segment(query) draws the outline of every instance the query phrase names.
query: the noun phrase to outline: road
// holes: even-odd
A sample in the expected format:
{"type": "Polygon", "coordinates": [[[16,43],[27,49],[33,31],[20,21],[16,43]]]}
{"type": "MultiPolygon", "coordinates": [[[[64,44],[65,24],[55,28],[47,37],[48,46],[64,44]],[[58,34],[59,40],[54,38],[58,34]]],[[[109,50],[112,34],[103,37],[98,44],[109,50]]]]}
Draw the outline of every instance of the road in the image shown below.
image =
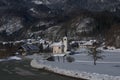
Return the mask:
{"type": "Polygon", "coordinates": [[[35,69],[30,66],[30,61],[26,60],[27,61],[21,60],[23,61],[15,61],[11,60],[13,61],[8,61],[0,62],[0,80],[76,80],[78,79],[74,79],[69,77],[61,76],[56,74],[41,70],[35,69]]]}

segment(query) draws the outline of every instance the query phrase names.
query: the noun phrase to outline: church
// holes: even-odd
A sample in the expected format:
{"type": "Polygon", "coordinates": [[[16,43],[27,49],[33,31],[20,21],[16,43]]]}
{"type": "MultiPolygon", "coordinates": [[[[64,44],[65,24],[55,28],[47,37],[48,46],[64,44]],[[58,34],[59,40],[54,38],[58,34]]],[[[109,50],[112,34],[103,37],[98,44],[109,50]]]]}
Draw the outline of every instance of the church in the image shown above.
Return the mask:
{"type": "Polygon", "coordinates": [[[54,42],[51,46],[52,48],[53,54],[63,54],[67,52],[67,37],[63,37],[62,41],[58,42],[54,42]]]}

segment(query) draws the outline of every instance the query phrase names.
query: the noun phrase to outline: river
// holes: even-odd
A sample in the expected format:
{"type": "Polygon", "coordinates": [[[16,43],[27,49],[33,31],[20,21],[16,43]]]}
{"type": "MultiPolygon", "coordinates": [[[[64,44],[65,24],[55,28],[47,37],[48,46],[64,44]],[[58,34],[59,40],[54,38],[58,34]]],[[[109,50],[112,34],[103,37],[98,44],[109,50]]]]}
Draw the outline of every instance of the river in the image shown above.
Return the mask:
{"type": "Polygon", "coordinates": [[[79,80],[81,79],[76,79],[68,77],[63,76],[49,72],[42,70],[35,69],[30,66],[30,61],[28,60],[22,60],[20,61],[12,60],[10,61],[6,61],[0,62],[0,80],[79,80]]]}

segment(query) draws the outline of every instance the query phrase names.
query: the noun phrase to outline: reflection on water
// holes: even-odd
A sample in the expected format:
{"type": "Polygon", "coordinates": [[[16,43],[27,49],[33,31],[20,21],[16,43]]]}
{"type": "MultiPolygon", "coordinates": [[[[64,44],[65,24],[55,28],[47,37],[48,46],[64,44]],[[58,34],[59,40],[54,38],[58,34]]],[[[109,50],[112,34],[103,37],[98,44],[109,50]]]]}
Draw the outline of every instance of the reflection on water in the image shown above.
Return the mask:
{"type": "Polygon", "coordinates": [[[29,62],[30,61],[3,61],[5,62],[0,62],[0,80],[76,80],[78,79],[74,79],[72,78],[66,77],[51,73],[46,71],[35,69],[30,67],[29,62]]]}

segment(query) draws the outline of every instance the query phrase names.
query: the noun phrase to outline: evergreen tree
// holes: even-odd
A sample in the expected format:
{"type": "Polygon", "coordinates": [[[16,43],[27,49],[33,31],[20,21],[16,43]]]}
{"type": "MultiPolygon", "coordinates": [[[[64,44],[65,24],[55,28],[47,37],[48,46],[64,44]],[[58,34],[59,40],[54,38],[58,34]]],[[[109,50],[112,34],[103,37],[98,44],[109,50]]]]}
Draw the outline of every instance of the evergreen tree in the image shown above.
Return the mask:
{"type": "Polygon", "coordinates": [[[41,53],[42,51],[43,53],[43,44],[41,43],[39,47],[41,53]]]}

